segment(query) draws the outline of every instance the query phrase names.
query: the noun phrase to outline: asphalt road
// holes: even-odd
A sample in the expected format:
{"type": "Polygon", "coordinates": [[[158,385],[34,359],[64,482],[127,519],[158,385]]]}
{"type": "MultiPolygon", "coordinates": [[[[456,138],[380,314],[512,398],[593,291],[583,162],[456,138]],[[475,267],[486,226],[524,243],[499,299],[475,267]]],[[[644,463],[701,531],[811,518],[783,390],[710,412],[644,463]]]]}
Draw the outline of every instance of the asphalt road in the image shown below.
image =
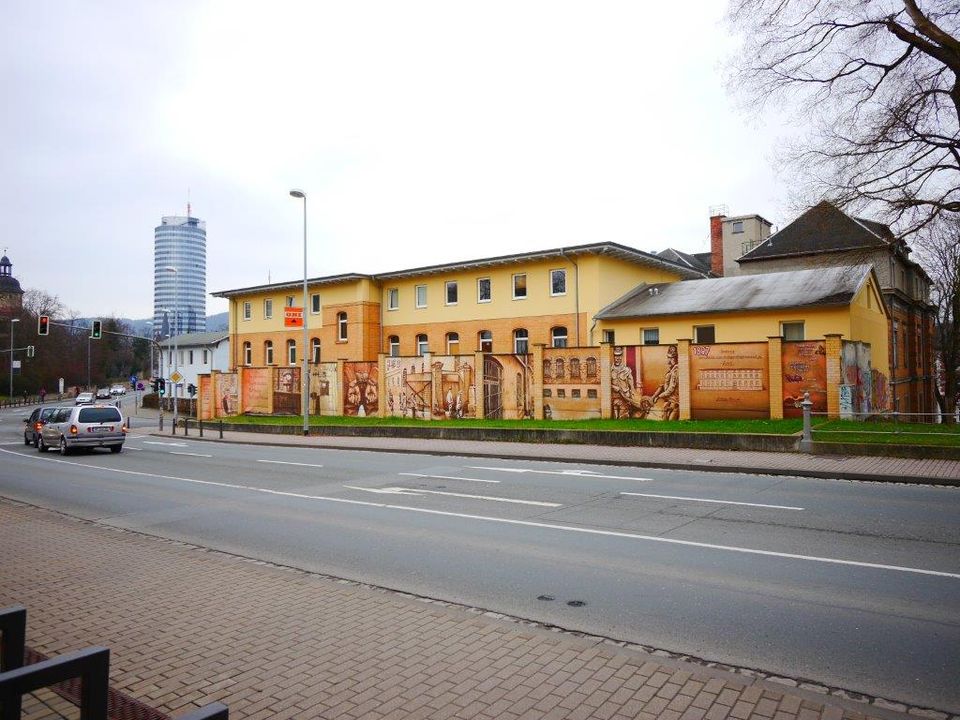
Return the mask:
{"type": "Polygon", "coordinates": [[[22,446],[22,411],[0,412],[0,495],[107,524],[615,638],[952,712],[960,710],[960,488],[951,488],[465,458],[229,444],[133,433],[121,456],[102,451],[63,458],[22,446]]]}

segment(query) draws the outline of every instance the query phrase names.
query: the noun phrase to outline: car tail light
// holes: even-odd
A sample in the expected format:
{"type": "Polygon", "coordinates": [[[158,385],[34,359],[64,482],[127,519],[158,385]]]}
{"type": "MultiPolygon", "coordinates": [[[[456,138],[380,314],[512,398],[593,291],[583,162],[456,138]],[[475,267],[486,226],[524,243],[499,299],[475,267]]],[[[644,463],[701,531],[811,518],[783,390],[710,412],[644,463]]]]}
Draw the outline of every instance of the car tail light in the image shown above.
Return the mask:
{"type": "Polygon", "coordinates": [[[77,435],[78,433],[78,429],[76,425],[71,425],[69,431],[71,435],[77,435]]]}
{"type": "Polygon", "coordinates": [[[37,421],[35,424],[35,431],[39,432],[41,430],[43,422],[37,421]]]}

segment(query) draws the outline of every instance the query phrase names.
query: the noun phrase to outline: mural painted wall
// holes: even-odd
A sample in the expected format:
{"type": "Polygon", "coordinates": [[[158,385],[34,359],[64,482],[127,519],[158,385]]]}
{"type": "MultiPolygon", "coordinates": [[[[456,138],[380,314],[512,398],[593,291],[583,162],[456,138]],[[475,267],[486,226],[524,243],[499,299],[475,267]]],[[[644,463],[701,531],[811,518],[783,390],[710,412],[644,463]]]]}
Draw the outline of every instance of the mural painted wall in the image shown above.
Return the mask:
{"type": "Polygon", "coordinates": [[[340,399],[340,385],[338,381],[337,364],[333,363],[321,363],[310,366],[310,385],[309,389],[310,403],[309,413],[313,415],[339,415],[342,405],[340,399]]]}
{"type": "Polygon", "coordinates": [[[209,420],[216,417],[216,407],[214,399],[214,380],[212,375],[198,375],[197,414],[198,419],[203,420],[209,420]]]}
{"type": "Polygon", "coordinates": [[[243,413],[262,414],[269,414],[271,410],[271,395],[273,383],[273,367],[245,367],[242,373],[242,382],[241,405],[243,413]]]}
{"type": "Polygon", "coordinates": [[[782,366],[783,412],[785,418],[802,417],[803,411],[797,404],[804,400],[804,392],[809,392],[813,413],[827,413],[826,344],[824,340],[817,341],[785,341],[782,345],[781,362],[782,366]]]}
{"type": "Polygon", "coordinates": [[[593,347],[584,348],[544,348],[542,361],[543,365],[543,414],[545,419],[584,419],[601,418],[600,380],[600,356],[601,348],[593,347]]]}
{"type": "Polygon", "coordinates": [[[214,394],[217,405],[215,413],[216,417],[230,416],[239,414],[240,410],[239,387],[238,377],[237,373],[219,373],[215,375],[216,381],[216,386],[214,390],[214,394]]]}
{"type": "Polygon", "coordinates": [[[301,397],[302,393],[301,378],[301,367],[273,367],[274,374],[273,379],[273,414],[301,414],[301,397]]]}
{"type": "Polygon", "coordinates": [[[677,362],[677,348],[673,345],[648,345],[644,346],[615,346],[613,352],[613,361],[610,369],[611,391],[611,417],[615,419],[640,419],[679,420],[679,376],[677,362]]]}
{"type": "Polygon", "coordinates": [[[484,354],[483,381],[484,414],[487,419],[524,419],[533,417],[533,384],[532,355],[484,354]]]}
{"type": "Polygon", "coordinates": [[[428,356],[386,358],[386,395],[387,411],[388,415],[425,419],[458,419],[476,417],[476,375],[473,355],[459,356],[428,356]]]}
{"type": "Polygon", "coordinates": [[[379,407],[378,373],[378,362],[344,362],[343,367],[343,416],[368,416],[377,414],[379,407]]]}
{"type": "Polygon", "coordinates": [[[874,411],[872,402],[873,388],[871,346],[867,343],[848,341],[843,341],[841,347],[841,417],[854,417],[867,415],[874,411]]]}
{"type": "Polygon", "coordinates": [[[727,343],[710,345],[690,345],[691,405],[691,415],[693,419],[769,418],[769,398],[768,343],[727,343]]]}

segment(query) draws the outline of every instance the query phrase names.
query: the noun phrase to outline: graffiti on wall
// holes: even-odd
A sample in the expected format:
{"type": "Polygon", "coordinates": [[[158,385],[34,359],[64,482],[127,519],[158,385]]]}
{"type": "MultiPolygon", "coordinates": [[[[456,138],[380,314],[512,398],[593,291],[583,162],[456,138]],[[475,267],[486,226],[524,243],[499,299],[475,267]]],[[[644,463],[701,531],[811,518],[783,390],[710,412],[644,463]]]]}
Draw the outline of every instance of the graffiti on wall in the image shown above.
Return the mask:
{"type": "Polygon", "coordinates": [[[827,413],[826,347],[824,340],[819,341],[787,341],[782,343],[782,368],[783,410],[784,417],[802,417],[803,410],[797,405],[804,400],[804,393],[809,392],[813,412],[827,413]]]}
{"type": "Polygon", "coordinates": [[[243,413],[260,414],[269,414],[271,410],[271,397],[274,367],[245,367],[242,372],[242,391],[241,400],[243,413]]]}
{"type": "Polygon", "coordinates": [[[690,345],[691,413],[693,419],[760,418],[769,418],[769,396],[768,343],[724,343],[726,344],[690,345]]]}
{"type": "Polygon", "coordinates": [[[310,366],[310,385],[309,389],[310,403],[309,414],[318,415],[336,415],[340,414],[339,389],[337,370],[337,363],[318,363],[310,366]]]}
{"type": "Polygon", "coordinates": [[[387,411],[389,415],[424,419],[461,419],[475,416],[476,400],[476,374],[473,365],[473,356],[438,356],[427,355],[412,357],[386,357],[386,395],[387,411]]]}
{"type": "Polygon", "coordinates": [[[219,373],[215,375],[216,379],[215,397],[217,403],[216,416],[220,417],[227,416],[238,415],[240,406],[238,377],[236,373],[219,373]]]}
{"type": "Polygon", "coordinates": [[[483,385],[484,417],[492,419],[524,419],[533,417],[533,386],[532,355],[502,355],[484,354],[483,385]]]}
{"type": "Polygon", "coordinates": [[[872,394],[873,384],[871,362],[871,348],[869,344],[857,341],[843,341],[841,348],[841,364],[842,384],[850,387],[851,401],[851,413],[855,416],[869,415],[872,411],[872,394]]]}
{"type": "Polygon", "coordinates": [[[301,367],[278,367],[274,369],[273,388],[273,414],[300,414],[302,390],[301,383],[301,367]]]}
{"type": "Polygon", "coordinates": [[[543,414],[545,419],[583,419],[600,417],[600,368],[599,355],[601,348],[544,348],[542,361],[543,383],[542,391],[543,399],[543,414]]]}
{"type": "Polygon", "coordinates": [[[611,417],[615,419],[642,419],[679,420],[679,373],[677,361],[677,349],[675,345],[651,345],[647,346],[615,346],[613,352],[613,361],[610,368],[611,391],[611,417]]]}
{"type": "Polygon", "coordinates": [[[343,367],[343,388],[344,392],[343,415],[348,416],[366,416],[377,415],[379,408],[378,377],[378,362],[344,362],[343,367]]]}

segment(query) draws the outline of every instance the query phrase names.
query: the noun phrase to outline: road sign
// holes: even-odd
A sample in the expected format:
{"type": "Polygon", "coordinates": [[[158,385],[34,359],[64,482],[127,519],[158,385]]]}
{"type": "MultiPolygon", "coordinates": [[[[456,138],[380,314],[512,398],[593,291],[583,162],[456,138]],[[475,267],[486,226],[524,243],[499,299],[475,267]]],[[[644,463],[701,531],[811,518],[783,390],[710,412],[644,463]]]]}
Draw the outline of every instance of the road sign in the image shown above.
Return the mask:
{"type": "Polygon", "coordinates": [[[303,308],[299,307],[284,307],[284,327],[303,327],[303,308]]]}
{"type": "Polygon", "coordinates": [[[178,371],[174,371],[171,375],[171,380],[175,383],[179,384],[183,379],[183,377],[178,371]]]}

